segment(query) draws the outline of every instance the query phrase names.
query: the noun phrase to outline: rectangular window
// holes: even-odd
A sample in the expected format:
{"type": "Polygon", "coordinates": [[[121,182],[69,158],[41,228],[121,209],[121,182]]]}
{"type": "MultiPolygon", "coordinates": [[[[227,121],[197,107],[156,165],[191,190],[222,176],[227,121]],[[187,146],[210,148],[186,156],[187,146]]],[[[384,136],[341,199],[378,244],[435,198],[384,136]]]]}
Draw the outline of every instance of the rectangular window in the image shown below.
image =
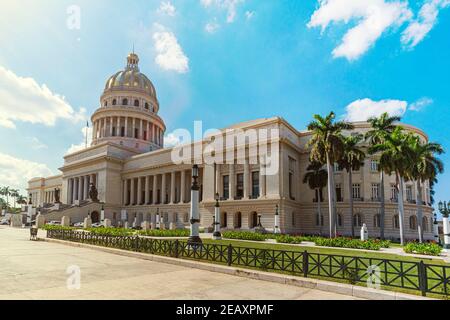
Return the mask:
{"type": "Polygon", "coordinates": [[[342,187],[342,185],[340,184],[336,184],[336,201],[339,202],[343,202],[342,187]]]}
{"type": "Polygon", "coordinates": [[[360,189],[361,188],[360,184],[353,184],[352,187],[352,195],[353,199],[358,200],[362,199],[361,198],[361,194],[360,189]]]}
{"type": "Polygon", "coordinates": [[[289,188],[289,196],[291,200],[295,200],[295,196],[294,185],[295,175],[297,164],[296,160],[290,157],[289,158],[289,174],[288,178],[289,188]]]}
{"type": "Polygon", "coordinates": [[[121,127],[121,137],[125,137],[125,127],[121,127]]]}
{"type": "Polygon", "coordinates": [[[244,174],[237,174],[236,195],[236,196],[238,199],[242,199],[244,194],[244,174]]]}
{"type": "Polygon", "coordinates": [[[412,186],[407,186],[406,189],[406,196],[408,202],[409,200],[409,202],[413,200],[413,197],[412,186]]]}
{"type": "Polygon", "coordinates": [[[397,201],[398,199],[398,192],[397,188],[395,184],[391,184],[391,200],[393,201],[397,201]]]}
{"type": "Polygon", "coordinates": [[[259,174],[260,175],[259,171],[255,172],[252,172],[252,197],[253,199],[257,199],[260,195],[259,174]]]}
{"type": "Polygon", "coordinates": [[[371,160],[371,171],[374,172],[378,172],[379,170],[379,162],[376,160],[371,160]]]}
{"type": "Polygon", "coordinates": [[[227,175],[225,176],[223,176],[223,195],[224,199],[229,199],[229,181],[229,176],[227,175]]]}
{"type": "Polygon", "coordinates": [[[376,183],[372,183],[371,191],[372,195],[372,200],[375,201],[379,201],[380,197],[380,184],[376,183]]]}

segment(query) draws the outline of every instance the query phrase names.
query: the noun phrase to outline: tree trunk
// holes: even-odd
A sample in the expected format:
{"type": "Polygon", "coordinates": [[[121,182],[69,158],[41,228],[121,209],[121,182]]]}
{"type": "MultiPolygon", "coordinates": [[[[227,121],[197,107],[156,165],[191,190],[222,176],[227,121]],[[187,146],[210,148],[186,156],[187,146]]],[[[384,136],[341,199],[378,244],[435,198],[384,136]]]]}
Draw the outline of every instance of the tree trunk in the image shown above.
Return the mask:
{"type": "Polygon", "coordinates": [[[405,243],[404,242],[404,196],[403,190],[404,184],[404,179],[398,173],[397,175],[399,182],[398,206],[399,212],[399,222],[400,236],[400,240],[402,247],[405,243]]]}
{"type": "Polygon", "coordinates": [[[350,213],[351,231],[351,235],[353,239],[355,237],[354,222],[354,207],[353,209],[354,203],[353,199],[352,186],[352,170],[350,169],[348,173],[349,194],[349,199],[350,213]]]}
{"type": "Polygon", "coordinates": [[[322,234],[322,227],[321,210],[321,194],[320,189],[316,189],[318,197],[318,214],[318,221],[320,237],[322,234]]]}
{"type": "Polygon", "coordinates": [[[422,196],[422,190],[420,180],[417,180],[416,185],[417,183],[417,193],[416,197],[417,213],[417,224],[418,228],[419,242],[423,244],[423,226],[422,224],[423,220],[422,201],[423,201],[422,196]]]}
{"type": "Polygon", "coordinates": [[[332,166],[330,162],[330,158],[328,154],[327,155],[327,161],[328,181],[328,197],[329,217],[329,234],[330,238],[334,238],[334,234],[333,233],[335,229],[334,224],[334,217],[333,198],[333,194],[332,190],[333,186],[333,171],[332,166]]]}
{"type": "Polygon", "coordinates": [[[384,173],[385,172],[381,171],[380,176],[381,183],[380,187],[381,199],[380,222],[380,237],[383,241],[385,238],[385,196],[384,177],[384,173]]]}

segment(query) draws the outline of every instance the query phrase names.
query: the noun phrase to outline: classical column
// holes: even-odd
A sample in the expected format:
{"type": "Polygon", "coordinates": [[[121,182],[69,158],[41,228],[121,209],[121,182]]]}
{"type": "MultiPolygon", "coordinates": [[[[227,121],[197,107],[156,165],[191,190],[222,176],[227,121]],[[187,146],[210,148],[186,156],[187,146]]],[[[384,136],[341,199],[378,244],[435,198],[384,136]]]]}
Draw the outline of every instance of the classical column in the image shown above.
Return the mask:
{"type": "Polygon", "coordinates": [[[125,117],[125,132],[124,136],[127,137],[128,137],[128,117],[125,117]]]}
{"type": "Polygon", "coordinates": [[[89,199],[88,198],[88,176],[83,176],[83,181],[84,179],[83,183],[84,189],[83,200],[89,199]]]}
{"type": "Polygon", "coordinates": [[[170,199],[170,203],[173,204],[176,202],[176,190],[175,186],[176,180],[176,173],[174,170],[171,174],[171,182],[170,199]]]}
{"type": "Polygon", "coordinates": [[[154,205],[157,204],[157,189],[158,175],[154,175],[153,178],[153,203],[154,205]]]}
{"type": "Polygon", "coordinates": [[[71,178],[68,179],[68,183],[67,200],[67,204],[72,204],[73,194],[72,196],[73,188],[73,179],[71,178]]]}
{"type": "Polygon", "coordinates": [[[230,200],[234,200],[235,196],[235,181],[236,177],[235,172],[235,167],[234,163],[229,165],[229,190],[230,200]]]}
{"type": "Polygon", "coordinates": [[[260,198],[265,198],[266,196],[266,171],[265,166],[264,164],[260,164],[260,182],[259,180],[260,188],[260,198]]]}
{"type": "Polygon", "coordinates": [[[106,137],[106,133],[107,129],[106,131],[107,124],[106,117],[102,119],[103,123],[103,131],[102,133],[103,137],[106,137]]]}
{"type": "Polygon", "coordinates": [[[140,119],[140,124],[139,135],[139,139],[144,140],[143,129],[143,121],[144,120],[140,119]]]}
{"type": "Polygon", "coordinates": [[[186,183],[186,172],[187,171],[183,170],[181,172],[181,178],[180,195],[180,202],[183,203],[184,203],[186,199],[185,194],[186,193],[185,189],[186,183]]]}
{"type": "Polygon", "coordinates": [[[166,175],[164,172],[162,175],[162,181],[161,192],[162,204],[165,204],[166,202],[166,175]]]}
{"type": "Polygon", "coordinates": [[[142,203],[142,178],[140,177],[138,177],[138,182],[137,193],[138,191],[137,200],[137,205],[141,205],[142,203]]]}
{"type": "Polygon", "coordinates": [[[147,123],[146,138],[145,136],[146,141],[149,141],[150,140],[149,136],[150,138],[150,123],[148,120],[147,123]]]}
{"type": "Polygon", "coordinates": [[[149,184],[149,176],[146,176],[145,179],[145,197],[144,202],[145,200],[145,205],[149,204],[149,190],[150,192],[149,187],[150,187],[149,184]]]}
{"type": "Polygon", "coordinates": [[[130,204],[131,206],[135,205],[135,180],[133,177],[131,180],[131,189],[130,204]]]}
{"type": "Polygon", "coordinates": [[[110,117],[110,137],[114,136],[113,135],[113,122],[114,118],[112,117],[110,117]]]}
{"type": "Polygon", "coordinates": [[[120,136],[121,130],[120,121],[121,117],[119,115],[117,118],[116,134],[116,136],[120,136]]]}
{"type": "Polygon", "coordinates": [[[128,205],[128,181],[126,178],[123,182],[123,204],[124,206],[128,205]]]}
{"type": "Polygon", "coordinates": [[[247,159],[245,159],[244,170],[244,199],[249,199],[250,193],[250,173],[249,160],[247,159]]]}
{"type": "Polygon", "coordinates": [[[135,134],[136,122],[136,118],[133,117],[132,120],[132,138],[135,138],[135,134]]]}
{"type": "Polygon", "coordinates": [[[82,178],[80,177],[77,179],[79,180],[78,187],[78,200],[81,201],[82,199],[82,191],[83,193],[82,184],[82,178]]]}

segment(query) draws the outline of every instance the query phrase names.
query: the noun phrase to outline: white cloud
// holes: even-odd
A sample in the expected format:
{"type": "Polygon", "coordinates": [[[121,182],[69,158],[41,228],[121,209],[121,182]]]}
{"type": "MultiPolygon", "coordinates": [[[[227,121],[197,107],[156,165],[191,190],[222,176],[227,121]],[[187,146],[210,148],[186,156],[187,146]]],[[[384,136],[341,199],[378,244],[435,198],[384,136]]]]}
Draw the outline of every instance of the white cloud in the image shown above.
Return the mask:
{"type": "Polygon", "coordinates": [[[423,40],[426,36],[432,29],[436,23],[438,18],[439,10],[450,6],[450,0],[427,0],[423,5],[420,10],[418,14],[418,18],[412,21],[404,32],[403,32],[401,40],[404,45],[410,48],[413,48],[423,40]]]}
{"type": "Polygon", "coordinates": [[[167,15],[172,17],[175,16],[176,12],[176,9],[174,5],[169,1],[162,1],[157,11],[158,13],[167,15]]]}
{"type": "Polygon", "coordinates": [[[313,14],[308,25],[309,28],[318,27],[322,27],[322,32],[332,23],[337,23],[341,22],[348,24],[352,21],[356,21],[356,26],[347,31],[342,40],[341,44],[333,50],[333,58],[344,57],[349,60],[353,60],[357,59],[361,56],[390,28],[401,25],[412,17],[412,13],[408,6],[407,2],[399,0],[395,1],[377,0],[319,0],[319,7],[313,14]]]}
{"type": "Polygon", "coordinates": [[[238,5],[245,2],[245,0],[200,0],[201,4],[206,8],[210,7],[214,5],[219,8],[227,11],[227,23],[233,23],[235,20],[237,13],[237,9],[238,5]]]}
{"type": "Polygon", "coordinates": [[[39,139],[35,137],[32,137],[29,139],[31,144],[31,148],[35,150],[47,149],[49,147],[46,144],[42,143],[39,139]]]}
{"type": "Polygon", "coordinates": [[[410,105],[409,110],[414,111],[420,111],[427,107],[428,106],[434,103],[433,99],[427,97],[423,97],[410,105]]]}
{"type": "Polygon", "coordinates": [[[407,110],[408,104],[406,101],[394,100],[387,100],[375,101],[366,98],[366,99],[357,100],[348,105],[346,108],[347,113],[344,117],[346,121],[354,122],[363,121],[367,121],[371,117],[378,117],[386,112],[392,116],[403,116],[407,110]]]}
{"type": "Polygon", "coordinates": [[[157,55],[154,61],[164,70],[168,70],[175,71],[179,73],[185,73],[189,71],[189,61],[188,57],[184,54],[183,50],[174,34],[166,29],[163,25],[155,24],[157,30],[153,34],[154,45],[157,55]]]}
{"type": "Polygon", "coordinates": [[[86,128],[81,129],[83,139],[81,143],[74,145],[73,143],[71,146],[67,151],[66,154],[69,154],[74,153],[80,151],[86,148],[86,134],[87,136],[87,145],[88,147],[91,145],[92,141],[93,130],[92,127],[89,127],[86,131],[86,128]]]}
{"type": "Polygon", "coordinates": [[[85,109],[81,109],[77,112],[66,102],[64,97],[54,93],[44,84],[40,85],[33,79],[18,76],[11,71],[0,66],[0,126],[15,129],[15,122],[26,122],[34,124],[42,124],[48,126],[53,126],[58,119],[63,119],[75,121],[79,121],[86,118],[85,109]]]}
{"type": "Polygon", "coordinates": [[[166,135],[164,139],[164,147],[166,148],[170,148],[178,146],[181,144],[181,140],[179,136],[178,136],[173,133],[169,133],[171,134],[166,135]]]}
{"type": "Polygon", "coordinates": [[[44,164],[42,164],[23,159],[17,158],[6,154],[0,153],[0,180],[2,185],[8,186],[19,189],[24,190],[27,186],[27,182],[33,178],[37,177],[41,177],[50,176],[54,173],[44,164]]]}
{"type": "Polygon", "coordinates": [[[216,32],[220,27],[220,25],[218,24],[216,19],[213,20],[215,21],[210,22],[205,25],[205,31],[208,33],[212,34],[216,32]]]}

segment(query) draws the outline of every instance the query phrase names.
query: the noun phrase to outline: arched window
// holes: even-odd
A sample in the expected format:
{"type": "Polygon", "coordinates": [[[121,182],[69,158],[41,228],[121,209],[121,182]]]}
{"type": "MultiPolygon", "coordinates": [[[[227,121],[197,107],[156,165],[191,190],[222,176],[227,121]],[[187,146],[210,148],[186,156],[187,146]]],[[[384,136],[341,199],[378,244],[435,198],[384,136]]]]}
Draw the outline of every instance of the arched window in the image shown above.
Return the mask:
{"type": "Polygon", "coordinates": [[[227,214],[226,212],[222,212],[221,215],[221,228],[226,228],[227,226],[227,214]]]}
{"type": "Polygon", "coordinates": [[[124,100],[123,98],[122,105],[127,106],[128,104],[128,99],[125,98],[124,100]]]}
{"type": "Polygon", "coordinates": [[[147,109],[148,111],[149,107],[149,105],[146,101],[145,105],[145,109],[147,109]]]}
{"type": "Polygon", "coordinates": [[[395,215],[394,215],[393,219],[393,223],[394,229],[398,229],[400,228],[399,225],[399,215],[397,214],[395,215]]]}
{"type": "Polygon", "coordinates": [[[428,223],[428,219],[425,215],[422,220],[422,227],[424,232],[427,232],[428,231],[429,221],[428,223]]]}
{"type": "Polygon", "coordinates": [[[374,221],[373,223],[375,228],[380,228],[381,224],[381,215],[379,214],[375,214],[374,217],[374,221]]]}
{"type": "Polygon", "coordinates": [[[343,219],[342,214],[338,214],[337,217],[337,225],[338,227],[342,227],[343,225],[343,219]]]}
{"type": "Polygon", "coordinates": [[[258,223],[258,214],[256,212],[252,212],[250,215],[250,225],[251,223],[250,227],[251,229],[257,227],[258,223]]]}
{"type": "Polygon", "coordinates": [[[114,98],[112,104],[115,106],[117,104],[117,100],[115,99],[114,98]]]}
{"type": "Polygon", "coordinates": [[[360,214],[355,214],[353,217],[353,223],[354,227],[362,227],[362,218],[360,214]]]}
{"type": "Polygon", "coordinates": [[[410,216],[409,221],[411,231],[412,230],[416,230],[418,229],[417,226],[417,217],[413,215],[414,216],[410,216]]]}
{"type": "Polygon", "coordinates": [[[139,100],[136,99],[134,102],[134,106],[137,107],[141,106],[140,105],[139,100]]]}
{"type": "Polygon", "coordinates": [[[104,101],[104,107],[107,107],[108,106],[108,102],[106,101],[104,101]]]}

